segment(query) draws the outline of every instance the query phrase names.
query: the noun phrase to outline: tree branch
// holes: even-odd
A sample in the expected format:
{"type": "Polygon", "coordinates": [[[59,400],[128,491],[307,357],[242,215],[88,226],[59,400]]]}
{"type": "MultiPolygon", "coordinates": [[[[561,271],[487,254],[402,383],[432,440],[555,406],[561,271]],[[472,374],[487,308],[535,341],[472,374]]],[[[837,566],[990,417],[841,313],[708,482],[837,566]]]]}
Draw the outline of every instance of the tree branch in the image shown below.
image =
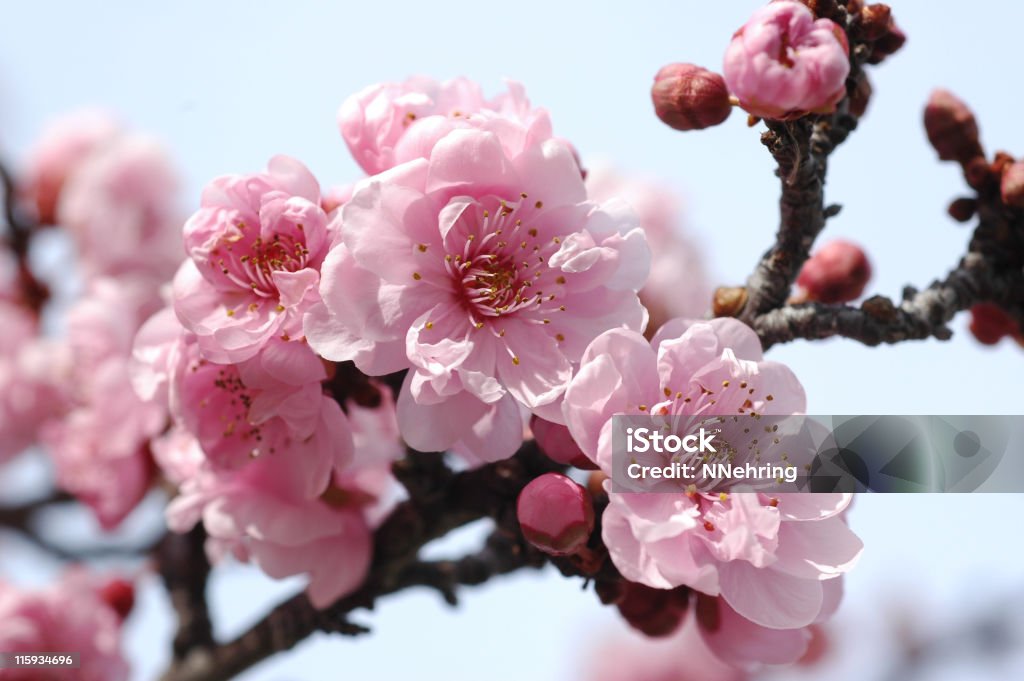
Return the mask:
{"type": "Polygon", "coordinates": [[[961,262],[960,266],[949,273],[945,279],[935,282],[921,292],[909,287],[904,290],[903,301],[897,306],[890,299],[880,296],[869,298],[859,307],[813,303],[784,306],[757,316],[752,323],[766,349],[774,344],[798,339],[821,339],[833,336],[850,338],[871,346],[932,337],[942,340],[950,338],[952,333],[946,325],[957,313],[981,301],[997,302],[1019,320],[1024,318],[1024,274],[1019,270],[996,271],[981,254],[970,253],[961,262]]]}

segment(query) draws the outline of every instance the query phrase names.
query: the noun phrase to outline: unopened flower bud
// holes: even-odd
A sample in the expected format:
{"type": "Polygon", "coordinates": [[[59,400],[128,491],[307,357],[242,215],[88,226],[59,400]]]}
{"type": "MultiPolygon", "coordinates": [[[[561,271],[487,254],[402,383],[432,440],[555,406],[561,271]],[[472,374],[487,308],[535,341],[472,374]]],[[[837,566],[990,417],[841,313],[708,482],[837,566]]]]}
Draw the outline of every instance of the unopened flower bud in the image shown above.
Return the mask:
{"type": "Polygon", "coordinates": [[[964,164],[976,156],[984,156],[979,140],[979,131],[974,115],[964,102],[950,92],[942,89],[938,89],[932,92],[924,112],[924,124],[929,141],[938,153],[941,160],[954,161],[964,164]]]}
{"type": "Polygon", "coordinates": [[[122,620],[126,619],[134,607],[135,599],[135,592],[133,583],[127,580],[121,579],[113,579],[107,583],[101,588],[99,593],[100,599],[108,605],[118,616],[122,620]]]}
{"type": "Polygon", "coordinates": [[[967,222],[972,219],[977,209],[977,200],[970,198],[962,197],[952,201],[948,208],[948,212],[951,217],[959,222],[967,222]]]}
{"type": "Polygon", "coordinates": [[[864,39],[868,41],[875,41],[883,37],[888,34],[893,24],[892,21],[891,10],[889,6],[881,3],[864,6],[860,11],[861,33],[864,39]]]}
{"type": "Polygon", "coordinates": [[[671,590],[657,589],[629,581],[623,583],[622,593],[616,603],[621,615],[630,625],[648,636],[655,637],[667,636],[677,630],[685,614],[690,593],[686,586],[671,590]]]}
{"type": "Polygon", "coordinates": [[[1014,321],[1001,307],[989,302],[981,302],[971,307],[971,318],[969,329],[978,341],[985,345],[994,345],[1007,336],[1015,336],[1020,334],[1020,329],[1014,321]]]}
{"type": "Polygon", "coordinates": [[[674,129],[684,131],[702,129],[720,124],[726,120],[732,111],[729,94],[722,76],[706,69],[692,64],[673,63],[663,67],[657,72],[651,94],[657,116],[665,123],[674,129]]]}
{"type": "Polygon", "coordinates": [[[894,23],[892,23],[888,32],[883,35],[872,44],[871,56],[867,60],[869,64],[876,65],[901,49],[907,40],[905,33],[894,23]]]}
{"type": "Polygon", "coordinates": [[[551,555],[571,555],[586,545],[594,526],[594,510],[590,495],[584,488],[566,476],[556,473],[547,473],[533,480],[522,489],[517,504],[517,514],[523,535],[532,545],[551,555]]]}
{"type": "Polygon", "coordinates": [[[981,191],[993,180],[994,176],[990,165],[984,157],[979,155],[968,160],[963,166],[963,171],[965,180],[970,187],[976,190],[981,191]]]}
{"type": "Polygon", "coordinates": [[[530,427],[538,446],[544,454],[554,461],[586,470],[593,470],[597,467],[582,451],[569,432],[568,428],[564,425],[556,424],[534,416],[531,420],[530,427]]]}
{"type": "Polygon", "coordinates": [[[860,297],[871,276],[871,266],[863,250],[857,244],[843,240],[835,240],[828,243],[814,254],[802,267],[796,283],[805,290],[807,299],[828,303],[839,303],[848,302],[860,297]]]}
{"type": "Polygon", "coordinates": [[[849,106],[849,110],[851,114],[857,117],[863,117],[866,112],[873,90],[871,83],[866,74],[862,73],[853,91],[850,95],[849,106]]]}
{"type": "Polygon", "coordinates": [[[1001,194],[1003,202],[1008,206],[1019,208],[1024,208],[1024,161],[1018,161],[1005,167],[1002,174],[1001,185],[1001,194]]]}
{"type": "Polygon", "coordinates": [[[735,317],[743,310],[748,298],[748,293],[746,287],[720,287],[713,293],[712,310],[714,317],[735,317]]]}

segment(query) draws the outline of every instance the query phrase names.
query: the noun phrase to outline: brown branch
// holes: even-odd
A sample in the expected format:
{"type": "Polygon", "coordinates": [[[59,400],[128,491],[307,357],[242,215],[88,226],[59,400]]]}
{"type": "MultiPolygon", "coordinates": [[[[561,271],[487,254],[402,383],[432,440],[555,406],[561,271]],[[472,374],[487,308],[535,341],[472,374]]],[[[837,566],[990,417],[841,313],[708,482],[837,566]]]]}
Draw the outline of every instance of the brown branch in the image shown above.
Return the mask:
{"type": "Polygon", "coordinates": [[[173,664],[163,677],[163,681],[211,681],[229,678],[277,653],[289,649],[317,630],[354,635],[367,629],[348,620],[354,610],[372,609],[379,598],[413,586],[431,586],[451,601],[456,584],[478,584],[496,575],[523,567],[543,564],[544,557],[516,541],[516,535],[504,531],[505,538],[492,537],[482,553],[453,562],[422,563],[416,559],[422,546],[458,527],[482,518],[493,518],[500,530],[515,525],[514,504],[522,487],[539,474],[562,468],[540,453],[533,442],[527,442],[513,458],[456,474],[443,465],[439,454],[415,454],[396,464],[396,475],[401,479],[418,481],[409,491],[416,493],[407,502],[400,503],[374,534],[374,557],[365,583],[356,591],[324,610],[316,610],[302,593],[274,607],[263,619],[232,641],[213,646],[196,648],[173,664]]]}
{"type": "Polygon", "coordinates": [[[7,234],[3,242],[15,257],[18,271],[18,283],[21,298],[25,305],[38,314],[49,297],[49,289],[33,273],[29,264],[29,252],[32,236],[39,225],[35,221],[26,219],[17,209],[15,183],[12,176],[4,164],[0,162],[0,187],[3,205],[3,218],[7,228],[7,234]]]}
{"type": "Polygon", "coordinates": [[[766,347],[796,339],[821,339],[834,336],[850,338],[871,346],[933,337],[942,340],[950,338],[952,333],[946,325],[958,312],[969,308],[978,301],[991,301],[1000,304],[1018,319],[1024,319],[1024,274],[1019,270],[996,271],[984,256],[971,252],[946,278],[921,291],[908,287],[900,304],[896,305],[888,298],[876,296],[865,301],[860,307],[811,303],[784,306],[757,316],[752,324],[766,347]]]}
{"type": "Polygon", "coordinates": [[[177,618],[177,629],[173,643],[174,660],[179,660],[197,650],[203,651],[213,645],[212,625],[206,601],[206,589],[210,568],[205,552],[206,533],[200,524],[187,534],[168,533],[157,547],[154,553],[158,570],[168,593],[177,618]]]}

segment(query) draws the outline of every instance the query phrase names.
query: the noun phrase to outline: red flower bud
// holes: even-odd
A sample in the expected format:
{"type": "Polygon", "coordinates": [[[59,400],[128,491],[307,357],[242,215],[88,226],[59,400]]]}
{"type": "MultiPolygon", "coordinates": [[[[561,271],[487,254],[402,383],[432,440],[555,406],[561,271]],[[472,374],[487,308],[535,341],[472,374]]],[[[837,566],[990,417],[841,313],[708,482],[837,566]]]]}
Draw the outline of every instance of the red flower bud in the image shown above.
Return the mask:
{"type": "Polygon", "coordinates": [[[863,7],[860,12],[861,29],[861,33],[864,39],[868,41],[876,41],[888,34],[893,26],[890,6],[883,4],[877,3],[863,7]]]}
{"type": "Polygon", "coordinates": [[[907,39],[905,34],[895,23],[891,23],[888,32],[883,35],[873,43],[871,54],[867,61],[870,64],[876,65],[902,48],[907,39]]]}
{"type": "Polygon", "coordinates": [[[121,579],[113,579],[101,588],[99,594],[100,598],[115,612],[122,621],[127,617],[134,607],[135,599],[135,593],[133,583],[127,580],[121,579]]]}
{"type": "Polygon", "coordinates": [[[665,123],[674,129],[684,131],[707,128],[724,122],[733,110],[723,76],[692,64],[677,64],[666,65],[657,73],[651,94],[657,116],[665,123]]]}
{"type": "Polygon", "coordinates": [[[972,219],[977,209],[977,202],[975,199],[962,197],[955,200],[949,205],[948,212],[951,217],[959,222],[967,222],[972,219]]]}
{"type": "Polygon", "coordinates": [[[808,299],[828,303],[841,303],[851,301],[861,296],[871,276],[871,266],[863,250],[856,244],[843,240],[835,240],[828,243],[814,254],[802,267],[796,283],[805,290],[808,299]]]}
{"type": "Polygon", "coordinates": [[[530,427],[538,446],[544,454],[554,461],[586,470],[594,470],[598,467],[584,454],[570,434],[567,427],[547,421],[536,416],[532,416],[530,427]]]}
{"type": "Polygon", "coordinates": [[[929,141],[938,153],[941,160],[953,160],[964,164],[974,157],[983,156],[983,151],[979,141],[979,131],[974,115],[964,102],[946,90],[938,89],[932,92],[924,112],[924,124],[929,141]]]}
{"type": "Polygon", "coordinates": [[[1011,317],[1001,308],[993,303],[983,302],[971,307],[971,319],[969,330],[979,342],[985,345],[994,345],[1000,342],[1006,336],[1019,335],[1020,329],[1011,317]]]}
{"type": "Polygon", "coordinates": [[[621,615],[630,625],[648,636],[655,637],[668,636],[678,629],[686,612],[690,592],[685,586],[671,590],[657,589],[637,583],[623,581],[622,592],[616,603],[621,615]]]}
{"type": "Polygon", "coordinates": [[[1009,206],[1019,208],[1024,208],[1024,161],[1018,161],[1005,167],[1002,174],[1001,185],[1001,194],[1003,203],[1009,206]]]}
{"type": "Polygon", "coordinates": [[[594,512],[592,500],[587,490],[566,476],[556,473],[547,473],[533,480],[523,488],[518,499],[517,514],[523,535],[532,545],[552,555],[571,555],[586,545],[594,526],[594,512]]]}

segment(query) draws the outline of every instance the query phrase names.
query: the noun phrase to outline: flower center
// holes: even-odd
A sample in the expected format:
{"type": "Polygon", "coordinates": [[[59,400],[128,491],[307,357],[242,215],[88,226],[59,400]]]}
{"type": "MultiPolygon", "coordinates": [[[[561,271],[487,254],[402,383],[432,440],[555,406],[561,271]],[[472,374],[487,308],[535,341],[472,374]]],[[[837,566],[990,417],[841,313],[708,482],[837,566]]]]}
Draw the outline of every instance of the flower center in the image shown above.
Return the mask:
{"type": "MultiPolygon", "coordinates": [[[[244,223],[239,223],[237,232],[225,238],[222,242],[223,250],[219,248],[213,251],[215,258],[210,260],[230,282],[261,297],[276,297],[277,289],[272,276],[275,271],[295,272],[308,266],[310,253],[303,239],[287,234],[276,234],[268,240],[258,237],[250,240],[247,236],[244,223]]],[[[300,232],[303,226],[297,225],[300,232]]]]}
{"type": "MultiPolygon", "coordinates": [[[[565,310],[559,299],[566,279],[547,266],[548,258],[559,249],[562,240],[557,236],[549,238],[526,222],[532,212],[520,202],[511,203],[500,199],[492,209],[479,208],[476,215],[461,220],[446,240],[445,267],[463,301],[474,327],[481,328],[486,322],[515,313],[534,319],[539,323],[550,323],[546,313],[565,310]]],[[[532,208],[542,208],[541,202],[536,202],[532,208]]]]}

